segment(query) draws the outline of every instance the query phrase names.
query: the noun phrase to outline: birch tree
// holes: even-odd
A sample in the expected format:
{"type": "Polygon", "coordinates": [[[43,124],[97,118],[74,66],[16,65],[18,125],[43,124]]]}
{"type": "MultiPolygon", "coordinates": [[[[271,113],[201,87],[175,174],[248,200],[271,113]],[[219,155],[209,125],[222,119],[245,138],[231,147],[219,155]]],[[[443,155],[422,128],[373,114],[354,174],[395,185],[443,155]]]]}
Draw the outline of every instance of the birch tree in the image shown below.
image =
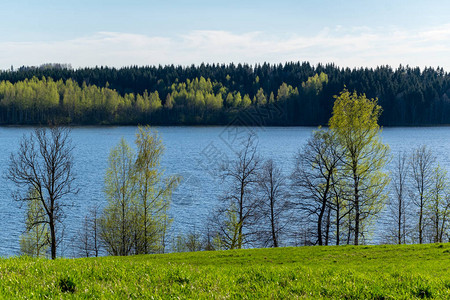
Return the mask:
{"type": "Polygon", "coordinates": [[[160,138],[156,131],[152,131],[150,127],[139,127],[136,137],[137,155],[135,165],[135,178],[137,185],[137,206],[138,204],[136,251],[137,254],[145,254],[160,251],[164,244],[163,239],[166,233],[167,227],[167,210],[170,206],[170,202],[173,190],[177,187],[181,179],[179,176],[165,176],[164,171],[160,165],[161,159],[164,152],[164,147],[160,138]]]}
{"type": "Polygon", "coordinates": [[[351,93],[344,89],[336,98],[333,109],[332,116],[329,121],[329,126],[344,151],[344,155],[342,160],[344,175],[348,180],[349,187],[353,191],[349,200],[352,205],[353,212],[354,244],[358,245],[372,219],[383,207],[387,198],[385,188],[389,182],[388,174],[383,170],[389,159],[389,147],[382,143],[380,135],[381,131],[378,121],[382,109],[377,103],[377,99],[369,99],[363,94],[351,93]]]}

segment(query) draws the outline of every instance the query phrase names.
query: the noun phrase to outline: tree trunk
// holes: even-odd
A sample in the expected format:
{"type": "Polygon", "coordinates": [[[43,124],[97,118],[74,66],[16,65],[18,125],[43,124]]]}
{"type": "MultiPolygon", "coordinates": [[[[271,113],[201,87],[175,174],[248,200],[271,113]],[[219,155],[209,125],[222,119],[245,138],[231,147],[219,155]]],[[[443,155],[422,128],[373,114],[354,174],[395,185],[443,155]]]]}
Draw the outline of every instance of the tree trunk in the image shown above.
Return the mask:
{"type": "Polygon", "coordinates": [[[278,247],[278,243],[276,233],[275,222],[274,217],[275,219],[274,212],[274,208],[273,191],[273,187],[270,188],[272,189],[271,194],[270,204],[271,206],[271,223],[272,233],[273,247],[278,247]]]}
{"type": "Polygon", "coordinates": [[[423,199],[421,194],[420,204],[419,219],[419,244],[422,244],[423,242],[423,232],[422,228],[423,216],[423,199]]]}
{"type": "Polygon", "coordinates": [[[50,217],[49,228],[50,226],[51,242],[51,257],[52,259],[56,259],[56,239],[55,226],[53,217],[50,217]]]}
{"type": "Polygon", "coordinates": [[[324,210],[322,205],[322,207],[318,217],[317,229],[318,241],[319,246],[323,245],[322,234],[322,221],[324,213],[324,210]]]}
{"type": "Polygon", "coordinates": [[[336,245],[340,245],[340,208],[339,201],[337,198],[336,207],[336,245]]]}
{"type": "Polygon", "coordinates": [[[401,233],[402,227],[402,196],[400,196],[399,199],[399,205],[398,210],[399,208],[398,214],[398,244],[401,244],[402,242],[402,231],[401,233]]]}
{"type": "Polygon", "coordinates": [[[355,214],[355,230],[354,228],[355,234],[354,241],[354,245],[358,245],[359,244],[360,224],[360,219],[359,194],[358,179],[356,174],[356,170],[354,170],[354,185],[355,183],[354,190],[354,194],[355,214]]]}
{"type": "Polygon", "coordinates": [[[243,239],[242,234],[243,234],[242,230],[243,226],[243,211],[244,191],[244,181],[241,181],[240,199],[239,206],[239,217],[238,232],[237,249],[241,249],[242,247],[242,241],[243,239]]]}
{"type": "Polygon", "coordinates": [[[331,215],[331,209],[329,208],[328,207],[327,216],[326,230],[325,235],[325,245],[328,246],[329,242],[329,237],[330,227],[331,219],[330,221],[331,215]]]}

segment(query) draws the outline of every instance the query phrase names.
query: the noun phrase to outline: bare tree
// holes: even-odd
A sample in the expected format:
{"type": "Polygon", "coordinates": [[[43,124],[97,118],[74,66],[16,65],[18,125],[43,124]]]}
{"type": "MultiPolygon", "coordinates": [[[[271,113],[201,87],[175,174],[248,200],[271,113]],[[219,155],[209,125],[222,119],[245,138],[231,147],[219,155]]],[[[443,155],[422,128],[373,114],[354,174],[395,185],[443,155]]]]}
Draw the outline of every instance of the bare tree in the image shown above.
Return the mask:
{"type": "Polygon", "coordinates": [[[94,206],[89,209],[83,220],[82,227],[78,232],[78,249],[81,256],[89,257],[93,256],[98,257],[100,249],[100,228],[99,224],[100,212],[99,206],[94,206]]]}
{"type": "MultiPolygon", "coordinates": [[[[339,150],[338,143],[330,132],[323,130],[319,130],[314,132],[312,137],[308,141],[301,151],[297,154],[295,167],[291,177],[292,181],[292,185],[299,200],[300,209],[305,213],[308,218],[314,217],[316,225],[317,245],[324,245],[324,226],[325,228],[325,235],[328,236],[329,226],[326,226],[326,221],[331,219],[331,215],[327,216],[332,206],[333,192],[338,191],[335,187],[336,175],[343,153],[339,150]]],[[[328,238],[325,242],[328,243],[328,238]]]]}
{"type": "Polygon", "coordinates": [[[261,165],[261,161],[257,152],[257,146],[254,140],[254,135],[249,135],[242,144],[242,148],[237,154],[237,159],[229,166],[223,166],[223,178],[229,186],[228,192],[224,198],[224,205],[220,207],[215,222],[217,227],[217,233],[221,238],[225,248],[230,249],[240,249],[245,244],[250,242],[249,237],[254,232],[251,232],[257,206],[257,200],[255,192],[258,182],[258,175],[261,165]]]}
{"type": "Polygon", "coordinates": [[[265,162],[259,175],[259,179],[258,183],[261,194],[259,201],[258,212],[259,216],[258,221],[258,235],[264,246],[279,247],[280,243],[280,235],[282,235],[289,219],[288,213],[290,209],[290,203],[287,198],[287,184],[286,179],[281,170],[271,158],[265,162]]]}
{"type": "Polygon", "coordinates": [[[203,250],[205,245],[204,242],[204,237],[203,237],[201,232],[198,231],[194,228],[187,233],[185,234],[181,234],[176,237],[173,242],[173,251],[176,252],[192,252],[201,251],[203,250]]]}
{"type": "Polygon", "coordinates": [[[398,154],[394,163],[394,168],[391,174],[392,180],[392,184],[394,192],[394,196],[390,203],[390,212],[391,218],[395,225],[391,234],[396,244],[406,244],[407,228],[407,211],[408,205],[407,201],[408,189],[408,177],[410,168],[407,154],[403,152],[398,154]]]}
{"type": "Polygon", "coordinates": [[[426,224],[425,219],[424,219],[427,206],[429,202],[429,196],[433,183],[433,171],[435,162],[435,158],[431,151],[424,145],[414,150],[411,159],[412,178],[413,180],[414,188],[412,192],[413,202],[416,206],[418,210],[418,214],[419,218],[418,223],[418,233],[419,243],[422,244],[424,240],[424,235],[426,224]]]}
{"type": "Polygon", "coordinates": [[[330,203],[330,210],[334,212],[330,217],[334,217],[335,241],[335,245],[340,245],[342,236],[341,227],[345,224],[345,220],[347,220],[348,229],[347,244],[351,243],[350,242],[352,228],[351,227],[351,219],[350,215],[352,211],[351,201],[347,201],[349,192],[346,185],[337,173],[336,176],[331,177],[333,181],[332,188],[332,197],[330,203]]]}
{"type": "Polygon", "coordinates": [[[50,235],[51,258],[55,260],[58,241],[57,234],[57,226],[62,222],[63,216],[64,198],[70,194],[76,193],[77,189],[73,186],[75,178],[72,170],[73,166],[72,147],[70,136],[70,130],[62,127],[53,127],[50,129],[40,128],[36,129],[28,136],[23,137],[17,153],[11,155],[7,178],[17,185],[17,190],[13,195],[14,198],[21,201],[32,201],[36,198],[29,197],[28,191],[32,190],[36,191],[37,197],[44,209],[46,217],[45,220],[35,220],[36,225],[43,222],[49,225],[50,235]]]}

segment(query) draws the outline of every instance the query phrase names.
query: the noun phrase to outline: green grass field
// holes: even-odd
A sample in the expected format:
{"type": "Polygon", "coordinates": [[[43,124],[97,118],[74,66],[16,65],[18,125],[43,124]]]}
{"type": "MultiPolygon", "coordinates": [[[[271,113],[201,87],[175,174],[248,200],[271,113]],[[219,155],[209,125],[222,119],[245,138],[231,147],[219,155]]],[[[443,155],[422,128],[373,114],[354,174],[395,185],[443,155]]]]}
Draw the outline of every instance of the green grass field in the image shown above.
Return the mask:
{"type": "Polygon", "coordinates": [[[430,245],[311,247],[243,250],[120,257],[110,257],[79,259],[59,259],[55,261],[23,257],[0,260],[0,298],[97,298],[106,299],[179,298],[258,299],[262,298],[281,299],[304,298],[319,299],[323,298],[340,299],[416,299],[425,298],[450,299],[450,244],[428,244],[430,245]]]}

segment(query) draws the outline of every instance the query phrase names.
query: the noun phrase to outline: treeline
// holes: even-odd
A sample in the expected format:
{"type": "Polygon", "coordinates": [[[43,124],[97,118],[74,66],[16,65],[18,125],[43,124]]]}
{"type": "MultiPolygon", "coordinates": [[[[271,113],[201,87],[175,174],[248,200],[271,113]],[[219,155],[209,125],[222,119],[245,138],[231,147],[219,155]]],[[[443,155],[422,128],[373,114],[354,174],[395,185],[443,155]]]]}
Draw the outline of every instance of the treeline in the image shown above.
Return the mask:
{"type": "MultiPolygon", "coordinates": [[[[172,85],[164,101],[160,97],[158,91],[150,92],[145,91],[141,94],[126,93],[123,97],[116,91],[106,87],[101,88],[94,85],[79,84],[71,79],[54,81],[50,78],[34,78],[14,83],[7,81],[0,82],[0,123],[7,124],[158,124],[226,124],[241,113],[247,113],[252,110],[277,104],[280,116],[284,116],[283,106],[288,102],[299,95],[298,90],[284,83],[279,87],[276,96],[272,93],[267,96],[261,87],[252,99],[248,94],[242,95],[238,92],[231,92],[220,83],[201,77],[172,85]]],[[[308,91],[321,88],[322,82],[328,81],[325,73],[310,78],[303,85],[303,90],[308,91]]],[[[283,124],[283,119],[274,119],[275,123],[283,124]]]]}
{"type": "MultiPolygon", "coordinates": [[[[100,89],[107,88],[118,93],[122,98],[133,94],[137,103],[137,95],[153,94],[157,92],[162,106],[156,113],[141,112],[137,109],[129,110],[121,107],[112,115],[100,117],[94,113],[83,115],[83,118],[73,118],[61,109],[56,113],[50,111],[46,118],[28,119],[22,121],[13,113],[2,115],[1,123],[40,123],[51,121],[97,124],[103,123],[126,124],[226,124],[232,121],[246,105],[242,104],[237,113],[234,105],[230,109],[231,98],[242,98],[244,104],[251,100],[251,105],[246,109],[256,109],[257,105],[263,105],[265,99],[267,103],[278,98],[279,90],[283,84],[295,91],[289,98],[279,103],[285,113],[274,119],[268,125],[325,125],[331,115],[332,105],[332,96],[337,94],[345,87],[351,91],[357,90],[371,98],[378,98],[384,112],[380,120],[380,125],[417,125],[450,124],[450,75],[441,68],[428,68],[424,69],[400,66],[395,69],[389,66],[382,66],[375,68],[340,68],[332,64],[312,66],[307,61],[274,65],[265,63],[256,65],[238,64],[221,65],[217,64],[184,67],[180,66],[155,66],[116,68],[103,67],[75,69],[66,66],[47,64],[40,67],[22,67],[14,71],[4,71],[0,73],[0,81],[8,81],[14,84],[35,77],[66,81],[70,79],[79,86],[95,86],[100,89]],[[179,94],[184,83],[186,91],[189,95],[189,84],[202,78],[210,82],[213,89],[208,99],[197,99],[188,105],[181,100],[176,105],[172,106],[176,101],[173,96],[174,88],[179,94]],[[328,80],[322,82],[321,87],[311,90],[303,85],[310,79],[323,73],[327,75],[328,80]],[[198,105],[205,100],[205,107],[199,111],[198,105]]],[[[199,89],[194,89],[194,96],[185,97],[190,102],[199,89]]],[[[199,88],[204,97],[207,89],[199,88]]],[[[261,125],[254,121],[251,125],[261,125]]]]}

